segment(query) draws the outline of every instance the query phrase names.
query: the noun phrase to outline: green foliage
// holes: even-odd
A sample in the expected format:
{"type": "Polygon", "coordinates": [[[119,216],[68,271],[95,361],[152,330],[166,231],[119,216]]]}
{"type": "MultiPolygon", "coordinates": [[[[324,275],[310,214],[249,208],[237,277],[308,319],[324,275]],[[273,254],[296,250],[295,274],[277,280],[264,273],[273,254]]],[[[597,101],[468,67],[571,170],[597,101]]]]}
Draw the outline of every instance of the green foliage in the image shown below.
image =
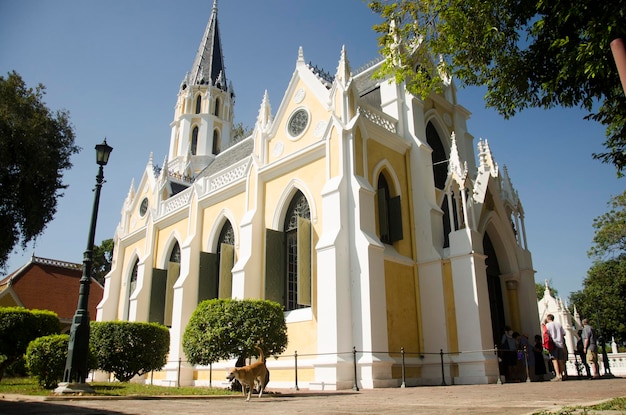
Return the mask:
{"type": "Polygon", "coordinates": [[[102,241],[101,245],[94,245],[93,252],[92,277],[93,278],[104,285],[104,278],[111,268],[113,255],[114,244],[112,239],[107,239],[102,241]]]}
{"type": "Polygon", "coordinates": [[[245,126],[243,123],[239,122],[234,124],[232,132],[233,139],[233,143],[236,143],[246,138],[252,134],[253,130],[252,128],[245,126]]]}
{"type": "Polygon", "coordinates": [[[72,167],[70,157],[81,149],[74,144],[74,132],[69,119],[69,113],[65,111],[51,112],[43,102],[45,87],[40,84],[34,89],[27,87],[20,75],[13,71],[6,78],[0,77],[0,269],[4,269],[8,256],[16,245],[20,244],[23,248],[42,233],[47,223],[53,219],[57,208],[57,198],[62,197],[62,190],[67,187],[62,181],[64,171],[72,167]]]}
{"type": "Polygon", "coordinates": [[[38,337],[60,333],[60,323],[56,314],[50,311],[44,310],[31,310],[21,307],[0,307],[0,355],[7,357],[0,364],[0,380],[5,370],[5,369],[18,360],[24,355],[30,342],[38,337]]]}
{"type": "MultiPolygon", "coordinates": [[[[27,349],[25,357],[26,367],[29,373],[37,378],[38,384],[45,389],[54,389],[63,378],[68,351],[69,334],[54,334],[56,335],[43,336],[31,341],[27,349]]],[[[95,353],[91,343],[87,363],[89,371],[96,367],[95,353]]]]}
{"type": "Polygon", "coordinates": [[[26,365],[30,374],[36,376],[39,385],[46,389],[54,389],[63,378],[68,349],[69,338],[69,334],[58,334],[56,335],[46,336],[40,337],[30,342],[26,352],[26,365]]]}
{"type": "Polygon", "coordinates": [[[249,356],[256,353],[254,347],[257,343],[267,356],[281,354],[287,346],[287,329],[282,306],[275,302],[264,300],[249,300],[215,299],[201,302],[192,315],[183,335],[183,349],[190,364],[198,364],[207,365],[223,359],[229,359],[236,356],[249,356]]]}
{"type": "Polygon", "coordinates": [[[619,341],[626,339],[626,254],[617,258],[594,263],[590,269],[583,283],[583,290],[573,293],[570,297],[570,302],[576,305],[578,311],[582,318],[593,320],[595,328],[599,329],[605,340],[610,341],[612,335],[619,341]]]}
{"type": "Polygon", "coordinates": [[[369,7],[383,18],[383,22],[373,28],[380,33],[379,42],[382,55],[388,58],[377,75],[405,82],[407,89],[416,96],[424,98],[453,76],[463,84],[487,87],[486,104],[507,118],[526,108],[580,107],[590,111],[588,117],[606,126],[605,152],[593,155],[597,159],[614,165],[620,176],[626,166],[626,100],[609,46],[611,40],[626,35],[623,23],[626,11],[619,0],[610,0],[600,3],[587,0],[558,2],[539,0],[525,2],[466,0],[368,0],[369,7]]]}
{"type": "Polygon", "coordinates": [[[589,256],[597,259],[608,258],[614,258],[626,254],[626,190],[622,194],[612,197],[609,203],[610,211],[594,219],[593,226],[595,229],[594,244],[588,252],[589,256]]]}
{"type": "Polygon", "coordinates": [[[168,328],[156,323],[150,323],[119,321],[108,321],[104,322],[91,322],[91,338],[90,343],[96,354],[97,368],[114,374],[115,378],[122,382],[130,381],[135,375],[142,375],[153,370],[159,370],[165,365],[170,341],[168,328]]]}

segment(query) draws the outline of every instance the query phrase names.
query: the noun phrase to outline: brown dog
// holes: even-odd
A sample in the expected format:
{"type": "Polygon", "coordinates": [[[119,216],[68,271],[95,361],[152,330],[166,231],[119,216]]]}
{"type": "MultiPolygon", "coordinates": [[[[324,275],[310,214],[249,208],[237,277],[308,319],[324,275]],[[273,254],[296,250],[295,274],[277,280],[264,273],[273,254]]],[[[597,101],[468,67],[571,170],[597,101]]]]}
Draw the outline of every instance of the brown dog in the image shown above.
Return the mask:
{"type": "Polygon", "coordinates": [[[249,389],[246,400],[249,401],[251,396],[252,390],[257,382],[258,386],[259,392],[259,399],[261,396],[265,387],[267,371],[263,351],[257,346],[254,347],[260,352],[259,361],[243,367],[237,367],[230,369],[227,378],[230,381],[237,379],[241,384],[244,397],[246,393],[245,390],[247,385],[249,389]]]}

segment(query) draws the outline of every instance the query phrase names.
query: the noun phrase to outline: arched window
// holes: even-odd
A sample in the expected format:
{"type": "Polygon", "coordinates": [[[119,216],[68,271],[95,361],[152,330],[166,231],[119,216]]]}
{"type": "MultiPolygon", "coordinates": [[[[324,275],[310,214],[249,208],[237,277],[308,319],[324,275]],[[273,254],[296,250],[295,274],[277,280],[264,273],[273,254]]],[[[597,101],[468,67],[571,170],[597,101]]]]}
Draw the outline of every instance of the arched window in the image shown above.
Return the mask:
{"type": "Polygon", "coordinates": [[[214,114],[215,116],[219,116],[220,110],[221,100],[217,97],[216,96],[214,110],[214,114]]]}
{"type": "Polygon", "coordinates": [[[442,142],[437,131],[431,122],[427,123],[426,131],[427,143],[432,149],[432,154],[433,174],[436,188],[443,189],[447,178],[448,168],[447,156],[442,142]]]}
{"type": "Polygon", "coordinates": [[[399,196],[392,197],[388,183],[383,173],[381,173],[378,178],[377,191],[378,229],[381,242],[391,244],[396,241],[403,239],[402,224],[402,214],[399,196]]]}
{"type": "Polygon", "coordinates": [[[216,155],[220,153],[220,149],[221,145],[219,133],[217,129],[213,131],[213,133],[212,154],[216,155]]]}
{"type": "Polygon", "coordinates": [[[227,220],[222,227],[217,243],[216,253],[200,252],[200,259],[199,283],[198,292],[198,302],[209,299],[222,298],[232,298],[232,271],[234,264],[234,250],[235,240],[233,228],[229,220],[227,220]]]}
{"type": "Polygon", "coordinates": [[[200,114],[201,110],[202,99],[200,95],[199,94],[196,100],[195,113],[196,114],[200,114]]]}
{"type": "Polygon", "coordinates": [[[163,324],[166,326],[171,327],[172,323],[173,305],[174,289],[174,285],[180,274],[181,251],[178,242],[176,242],[171,251],[169,258],[167,273],[167,280],[165,296],[164,321],[163,324]]]}
{"type": "Polygon", "coordinates": [[[199,130],[197,126],[195,126],[192,131],[191,150],[191,154],[196,156],[197,152],[198,136],[199,130]]]}
{"type": "MultiPolygon", "coordinates": [[[[434,184],[437,189],[443,190],[447,179],[448,171],[448,158],[444,148],[443,144],[437,131],[431,122],[427,123],[426,131],[427,141],[432,150],[432,157],[434,184]]],[[[450,208],[447,197],[444,196],[441,206],[440,206],[443,212],[443,238],[444,240],[443,247],[449,247],[449,235],[451,231],[450,214],[450,208]]]]}
{"type": "Polygon", "coordinates": [[[272,300],[284,305],[287,311],[311,306],[311,264],[312,252],[310,212],[308,201],[301,191],[297,191],[291,201],[286,214],[283,231],[266,230],[266,299],[272,300]]]}
{"type": "Polygon", "coordinates": [[[149,322],[156,322],[170,327],[172,323],[174,288],[174,285],[180,274],[181,251],[178,242],[175,242],[167,256],[168,260],[165,265],[165,269],[154,268],[152,271],[152,282],[150,298],[149,315],[149,322]]]}
{"type": "Polygon", "coordinates": [[[135,290],[137,283],[138,268],[139,264],[139,259],[135,260],[130,276],[127,295],[128,295],[127,305],[125,313],[124,320],[129,320],[130,314],[130,300],[132,295],[135,290]]]}

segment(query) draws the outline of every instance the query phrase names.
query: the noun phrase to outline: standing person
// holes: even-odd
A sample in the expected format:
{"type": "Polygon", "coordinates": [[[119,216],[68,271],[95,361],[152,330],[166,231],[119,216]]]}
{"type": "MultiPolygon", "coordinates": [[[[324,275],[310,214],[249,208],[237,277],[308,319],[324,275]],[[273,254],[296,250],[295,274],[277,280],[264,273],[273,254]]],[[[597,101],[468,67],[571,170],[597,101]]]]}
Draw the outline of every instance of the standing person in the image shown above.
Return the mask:
{"type": "MultiPolygon", "coordinates": [[[[578,339],[576,346],[576,354],[580,357],[581,361],[581,365],[586,371],[586,376],[588,379],[592,377],[589,364],[587,362],[586,354],[584,348],[584,344],[582,336],[582,329],[577,331],[578,339]]],[[[582,376],[582,367],[579,370],[579,376],[582,376]]]]}
{"type": "Polygon", "coordinates": [[[597,341],[594,330],[589,324],[587,318],[582,320],[583,327],[582,332],[583,350],[585,354],[587,362],[591,367],[593,378],[599,378],[598,356],[597,353],[597,341]]]}
{"type": "Polygon", "coordinates": [[[514,371],[517,360],[517,340],[513,336],[513,332],[509,326],[505,326],[503,335],[500,342],[501,358],[506,382],[512,382],[514,377],[514,371]]]}
{"type": "Polygon", "coordinates": [[[545,363],[544,358],[542,342],[542,336],[538,334],[534,336],[535,342],[532,351],[535,361],[535,369],[534,371],[535,377],[533,381],[543,381],[547,372],[545,363]]]}
{"type": "Polygon", "coordinates": [[[554,365],[556,376],[553,380],[560,381],[566,376],[565,355],[565,345],[564,338],[565,332],[561,324],[554,320],[554,315],[548,313],[547,318],[546,329],[555,344],[555,348],[549,352],[554,365]]]}

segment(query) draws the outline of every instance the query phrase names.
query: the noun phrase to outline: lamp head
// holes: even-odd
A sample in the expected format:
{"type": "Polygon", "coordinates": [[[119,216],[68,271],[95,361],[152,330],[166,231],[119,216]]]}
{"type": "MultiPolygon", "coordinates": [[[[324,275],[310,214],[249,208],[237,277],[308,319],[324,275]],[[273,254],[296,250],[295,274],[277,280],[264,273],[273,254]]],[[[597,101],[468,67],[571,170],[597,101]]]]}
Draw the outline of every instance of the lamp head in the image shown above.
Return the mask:
{"type": "Polygon", "coordinates": [[[101,166],[105,166],[108,162],[109,157],[111,152],[112,152],[113,148],[108,145],[105,138],[103,142],[103,143],[96,145],[95,148],[96,150],[97,164],[101,166]]]}

